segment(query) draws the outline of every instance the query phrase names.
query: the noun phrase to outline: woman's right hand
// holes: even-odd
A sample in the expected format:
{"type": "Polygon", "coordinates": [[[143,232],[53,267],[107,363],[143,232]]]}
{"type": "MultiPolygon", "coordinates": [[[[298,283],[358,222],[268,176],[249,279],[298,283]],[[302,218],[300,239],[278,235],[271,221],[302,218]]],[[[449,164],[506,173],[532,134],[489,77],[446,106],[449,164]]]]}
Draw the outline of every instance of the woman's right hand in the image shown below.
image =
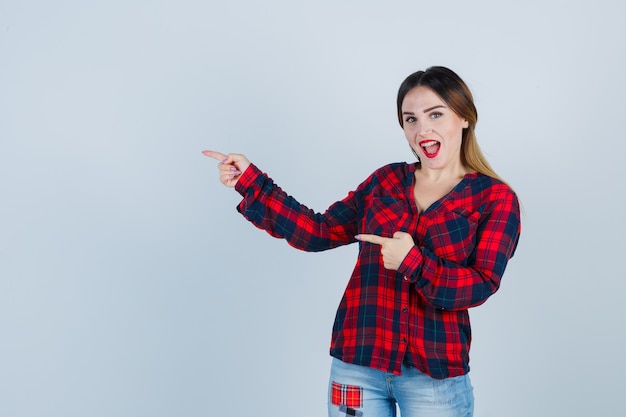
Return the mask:
{"type": "Polygon", "coordinates": [[[202,152],[204,155],[219,161],[218,167],[220,172],[220,180],[226,187],[234,187],[241,175],[250,165],[250,161],[242,154],[230,154],[226,155],[219,152],[208,150],[202,152]]]}

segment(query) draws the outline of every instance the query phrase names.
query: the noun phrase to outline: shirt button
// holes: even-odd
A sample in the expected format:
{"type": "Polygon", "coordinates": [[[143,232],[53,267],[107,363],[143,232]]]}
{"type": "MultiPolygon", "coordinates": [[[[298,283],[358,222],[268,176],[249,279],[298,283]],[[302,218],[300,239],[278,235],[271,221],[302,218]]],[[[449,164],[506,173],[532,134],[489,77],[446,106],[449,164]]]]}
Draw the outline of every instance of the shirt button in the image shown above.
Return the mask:
{"type": "Polygon", "coordinates": [[[409,308],[405,307],[401,310],[404,312],[408,312],[408,309],[409,308]]]}
{"type": "Polygon", "coordinates": [[[408,281],[410,279],[406,276],[403,277],[404,281],[408,281]]]}

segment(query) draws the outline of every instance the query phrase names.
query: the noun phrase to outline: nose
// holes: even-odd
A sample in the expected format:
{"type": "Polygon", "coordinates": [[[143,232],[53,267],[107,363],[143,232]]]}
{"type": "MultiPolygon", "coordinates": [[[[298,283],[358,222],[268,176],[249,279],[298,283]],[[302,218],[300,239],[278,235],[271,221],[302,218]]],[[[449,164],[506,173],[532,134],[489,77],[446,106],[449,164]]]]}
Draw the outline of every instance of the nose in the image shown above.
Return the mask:
{"type": "Polygon", "coordinates": [[[420,127],[419,134],[421,137],[425,137],[432,134],[433,130],[432,127],[424,125],[420,127]]]}
{"type": "Polygon", "coordinates": [[[424,118],[418,122],[417,129],[417,131],[420,137],[425,137],[432,134],[433,132],[432,124],[431,122],[428,118],[424,118]]]}

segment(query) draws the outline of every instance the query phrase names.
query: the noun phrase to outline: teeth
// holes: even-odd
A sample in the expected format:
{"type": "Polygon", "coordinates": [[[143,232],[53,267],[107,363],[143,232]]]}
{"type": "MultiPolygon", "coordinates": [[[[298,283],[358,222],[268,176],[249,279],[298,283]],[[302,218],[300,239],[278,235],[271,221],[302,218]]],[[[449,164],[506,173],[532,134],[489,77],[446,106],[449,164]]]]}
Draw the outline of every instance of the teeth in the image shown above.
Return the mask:
{"type": "Polygon", "coordinates": [[[428,141],[430,142],[425,142],[420,145],[423,147],[427,147],[432,146],[438,144],[438,142],[436,141],[428,141]]]}

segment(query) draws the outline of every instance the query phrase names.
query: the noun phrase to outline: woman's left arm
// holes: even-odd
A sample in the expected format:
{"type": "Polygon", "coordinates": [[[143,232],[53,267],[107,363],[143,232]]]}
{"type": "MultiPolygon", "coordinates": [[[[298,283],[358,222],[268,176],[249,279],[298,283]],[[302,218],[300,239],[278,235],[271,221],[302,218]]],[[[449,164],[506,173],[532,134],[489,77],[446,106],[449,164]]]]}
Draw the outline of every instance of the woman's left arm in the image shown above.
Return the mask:
{"type": "Polygon", "coordinates": [[[502,276],[509,260],[514,254],[519,238],[521,229],[519,203],[515,194],[511,191],[502,198],[491,202],[489,212],[484,215],[477,227],[475,245],[467,263],[463,265],[448,260],[437,255],[431,250],[423,246],[413,246],[405,257],[397,270],[403,277],[415,283],[416,289],[428,303],[435,307],[447,310],[462,310],[482,304],[498,290],[502,276]]]}

